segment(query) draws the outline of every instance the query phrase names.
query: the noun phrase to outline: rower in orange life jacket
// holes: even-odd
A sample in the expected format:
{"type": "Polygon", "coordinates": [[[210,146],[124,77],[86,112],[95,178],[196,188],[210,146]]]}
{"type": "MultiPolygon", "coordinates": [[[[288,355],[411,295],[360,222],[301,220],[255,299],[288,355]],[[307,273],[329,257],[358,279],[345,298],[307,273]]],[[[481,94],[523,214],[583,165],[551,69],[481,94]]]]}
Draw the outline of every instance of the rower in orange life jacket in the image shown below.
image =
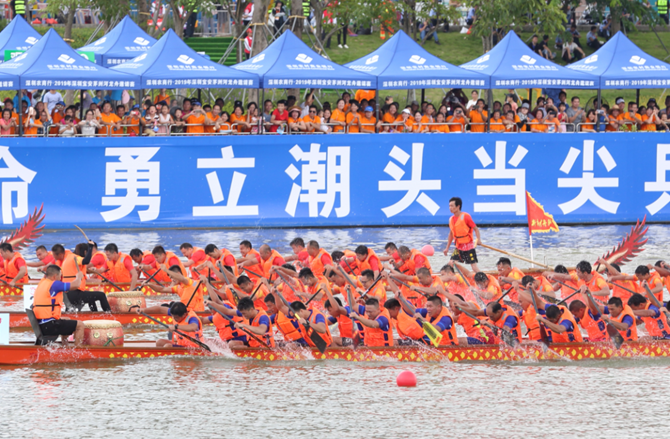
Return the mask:
{"type": "MultiPolygon", "coordinates": [[[[555,295],[553,288],[544,277],[537,279],[529,275],[525,275],[521,281],[521,286],[518,281],[511,282],[517,294],[518,301],[523,309],[519,313],[525,324],[527,329],[527,334],[530,340],[541,340],[541,335],[540,326],[537,320],[537,315],[530,293],[529,286],[538,294],[545,295],[551,297],[555,295]]],[[[544,314],[544,308],[538,303],[541,313],[544,314]]]]}
{"type": "Polygon", "coordinates": [[[265,344],[261,344],[252,337],[247,336],[247,344],[237,341],[230,341],[228,345],[232,348],[248,346],[266,348],[265,343],[272,348],[276,346],[274,337],[273,328],[270,318],[263,309],[256,309],[252,300],[246,297],[238,301],[237,310],[231,310],[216,304],[212,304],[216,309],[231,317],[236,316],[245,318],[244,323],[236,323],[235,328],[250,332],[253,334],[265,344]]]}
{"type": "Polygon", "coordinates": [[[543,277],[547,279],[550,282],[554,282],[552,285],[554,291],[556,292],[560,290],[560,298],[565,299],[571,295],[573,296],[567,300],[568,304],[575,300],[579,299],[578,295],[574,295],[573,294],[579,287],[579,279],[574,270],[569,273],[565,266],[558,264],[554,269],[554,271],[546,271],[542,273],[543,277]],[[566,285],[563,285],[557,281],[559,281],[566,285]]]}
{"type": "MultiPolygon", "coordinates": [[[[226,342],[235,341],[247,342],[246,334],[233,326],[235,322],[243,322],[243,317],[232,317],[233,322],[231,322],[215,312],[210,316],[201,317],[201,322],[204,324],[212,324],[214,325],[221,340],[226,342]]],[[[231,310],[235,309],[234,305],[226,300],[222,300],[221,305],[231,310]]]]}
{"type": "Polygon", "coordinates": [[[28,282],[27,268],[26,261],[20,253],[14,251],[12,245],[7,242],[0,244],[0,254],[4,260],[5,280],[13,287],[18,283],[24,283],[28,282]]]}
{"type": "Polygon", "coordinates": [[[294,254],[290,255],[284,256],[286,263],[290,263],[292,265],[298,270],[302,268],[309,267],[309,255],[305,247],[305,243],[303,239],[299,237],[295,237],[289,244],[294,254]]]}
{"type": "Polygon", "coordinates": [[[628,301],[628,306],[632,309],[635,316],[640,318],[644,323],[648,335],[654,339],[670,339],[670,330],[668,324],[666,315],[657,307],[650,302],[647,298],[640,294],[633,294],[628,301]]]}
{"type": "Polygon", "coordinates": [[[338,264],[344,269],[347,274],[357,276],[361,274],[361,270],[359,266],[357,257],[355,252],[346,249],[342,251],[336,251],[332,252],[331,256],[334,264],[338,264]]]}
{"type": "Polygon", "coordinates": [[[361,272],[365,270],[371,270],[374,272],[375,278],[378,276],[380,271],[382,267],[381,262],[375,252],[367,247],[363,245],[359,245],[355,250],[355,252],[359,268],[360,268],[361,272]]]}
{"type": "Polygon", "coordinates": [[[393,328],[389,312],[385,309],[381,309],[378,300],[374,298],[368,298],[365,303],[365,315],[363,316],[354,311],[350,312],[350,318],[359,322],[364,326],[364,343],[366,347],[386,347],[394,345],[393,332],[393,328]]]}
{"type": "MultiPolygon", "coordinates": [[[[522,271],[515,267],[512,267],[510,258],[502,257],[498,261],[496,265],[498,272],[498,283],[503,290],[509,289],[514,281],[520,282],[524,275],[522,271]]],[[[514,288],[508,295],[510,301],[518,302],[518,293],[514,288]]]]}
{"type": "Polygon", "coordinates": [[[112,282],[119,283],[125,283],[130,282],[129,290],[134,290],[138,282],[138,273],[134,266],[131,257],[118,251],[118,247],[115,244],[111,243],[106,246],[104,250],[107,257],[107,265],[108,269],[104,276],[108,277],[112,282]]]}
{"type": "Polygon", "coordinates": [[[403,263],[398,269],[400,271],[404,274],[411,275],[415,275],[420,268],[426,268],[430,272],[432,272],[432,268],[426,256],[415,249],[410,249],[405,246],[401,246],[398,251],[403,263]]]}
{"type": "Polygon", "coordinates": [[[502,295],[502,290],[497,280],[492,276],[482,272],[475,273],[474,280],[477,287],[477,292],[473,294],[478,294],[485,304],[498,300],[502,295]]]}
{"type": "MultiPolygon", "coordinates": [[[[497,302],[492,302],[487,305],[485,309],[472,312],[473,316],[484,316],[488,317],[490,323],[497,327],[509,332],[520,343],[522,340],[522,333],[519,316],[510,308],[497,302]]],[[[502,336],[499,331],[498,336],[502,336]]]]}
{"type": "Polygon", "coordinates": [[[535,303],[537,304],[539,315],[535,315],[536,323],[540,332],[539,325],[543,326],[550,341],[554,343],[570,343],[583,341],[581,332],[574,317],[568,309],[562,305],[554,305],[546,302],[538,292],[530,288],[539,286],[539,282],[530,276],[525,276],[523,279],[526,289],[519,294],[521,300],[525,302],[534,302],[530,294],[535,294],[535,303]]]}
{"type": "Polygon", "coordinates": [[[38,261],[34,262],[27,262],[27,266],[37,268],[37,271],[44,272],[47,266],[54,263],[52,252],[48,251],[44,245],[39,245],[35,251],[38,261]]]}
{"type": "Polygon", "coordinates": [[[269,294],[264,299],[271,322],[279,331],[282,335],[284,339],[284,347],[291,343],[306,347],[308,344],[299,328],[300,324],[293,314],[283,302],[284,301],[279,300],[281,308],[276,305],[277,300],[274,294],[269,294]]]}
{"type": "Polygon", "coordinates": [[[400,274],[396,272],[391,273],[391,276],[404,282],[409,284],[410,288],[403,286],[402,290],[406,296],[407,299],[416,307],[420,308],[424,306],[426,302],[426,296],[434,294],[439,294],[438,287],[443,286],[443,282],[439,275],[433,275],[425,266],[417,270],[416,276],[411,276],[400,274]]]}
{"type": "Polygon", "coordinates": [[[649,288],[659,302],[663,303],[664,284],[661,277],[657,271],[651,272],[648,266],[639,265],[635,271],[635,277],[637,281],[636,290],[639,294],[645,295],[646,293],[645,285],[649,288]]]}
{"type": "Polygon", "coordinates": [[[153,256],[153,260],[149,257],[142,260],[147,262],[143,263],[141,268],[144,269],[151,277],[158,269],[159,273],[153,278],[159,282],[171,282],[171,279],[164,271],[160,270],[160,264],[169,267],[176,265],[180,267],[180,271],[184,277],[188,273],[177,255],[171,251],[167,251],[161,246],[155,246],[151,253],[153,256]]]}
{"type": "Polygon", "coordinates": [[[462,327],[467,336],[465,339],[459,337],[459,345],[495,344],[495,337],[490,328],[480,324],[480,322],[465,314],[461,309],[465,310],[471,314],[480,310],[480,308],[475,302],[467,301],[460,294],[451,294],[445,288],[441,293],[449,302],[453,317],[456,319],[456,323],[462,327]]]}
{"type": "Polygon", "coordinates": [[[309,241],[306,248],[309,255],[309,266],[313,273],[318,277],[323,277],[326,265],[332,265],[333,262],[331,256],[324,249],[320,247],[317,241],[311,240],[313,241],[309,241]]]}
{"type": "MultiPolygon", "coordinates": [[[[68,282],[73,282],[79,272],[86,274],[87,267],[91,260],[93,251],[92,240],[89,244],[81,243],[76,245],[74,253],[70,253],[65,256],[65,253],[59,244],[55,245],[53,252],[55,259],[62,268],[62,273],[63,281],[68,282]]],[[[99,303],[103,312],[110,312],[111,308],[108,302],[106,294],[102,291],[86,290],[86,277],[83,277],[79,287],[66,293],[69,300],[74,307],[78,310],[82,308],[84,304],[88,305],[91,311],[96,312],[98,308],[97,304],[99,303]]]]}
{"type": "MultiPolygon", "coordinates": [[[[91,261],[87,269],[87,271],[91,273],[102,274],[107,270],[107,258],[104,252],[99,250],[95,242],[91,241],[93,244],[93,248],[91,261]]],[[[99,277],[93,277],[96,279],[102,279],[99,277]]]]}
{"type": "Polygon", "coordinates": [[[312,347],[316,347],[315,343],[312,340],[311,335],[315,332],[323,339],[327,346],[332,346],[332,338],[325,315],[317,309],[309,309],[301,302],[297,301],[290,304],[290,307],[293,314],[297,319],[300,324],[299,329],[305,341],[312,347]]]}
{"type": "Polygon", "coordinates": [[[381,262],[388,262],[394,266],[394,267],[398,267],[402,266],[404,262],[400,256],[396,244],[392,242],[388,242],[384,248],[386,254],[382,255],[378,255],[381,262]]]}
{"type": "Polygon", "coordinates": [[[402,338],[398,341],[398,345],[411,345],[417,342],[424,343],[425,334],[420,321],[402,309],[400,302],[396,299],[390,299],[385,303],[385,307],[388,311],[394,326],[398,334],[402,338]]]}
{"type": "MultiPolygon", "coordinates": [[[[627,303],[629,299],[634,292],[643,293],[645,290],[640,291],[635,281],[636,277],[621,272],[621,269],[617,263],[610,263],[601,258],[596,261],[596,267],[601,266],[607,270],[602,274],[607,274],[607,282],[612,291],[612,296],[621,298],[623,303],[627,303]]],[[[661,281],[661,287],[660,291],[662,292],[663,286],[661,281]]]]}
{"type": "MultiPolygon", "coordinates": [[[[159,293],[164,294],[178,294],[181,302],[186,306],[188,311],[201,312],[205,310],[204,303],[204,296],[205,286],[203,281],[199,280],[195,281],[182,275],[179,266],[173,266],[168,269],[161,265],[161,269],[172,279],[172,283],[166,286],[159,285],[152,282],[145,284],[150,288],[159,293]]],[[[175,302],[171,302],[160,305],[148,307],[137,311],[142,311],[148,314],[168,314],[168,309],[175,302]]]]}
{"type": "Polygon", "coordinates": [[[449,256],[449,251],[452,241],[454,241],[456,249],[451,256],[451,260],[471,265],[473,272],[479,272],[477,255],[476,254],[476,243],[481,241],[480,231],[469,214],[461,211],[462,207],[462,200],[458,197],[452,197],[449,202],[449,210],[453,215],[449,221],[450,230],[447,244],[444,251],[444,256],[449,256]],[[477,241],[474,240],[473,234],[476,234],[477,241]]]}
{"type": "Polygon", "coordinates": [[[245,240],[240,243],[239,247],[242,257],[237,259],[236,261],[241,269],[240,273],[244,272],[248,277],[256,282],[263,273],[263,268],[261,262],[261,256],[259,252],[253,249],[250,241],[245,240]]]}
{"type": "Polygon", "coordinates": [[[249,298],[253,295],[254,306],[262,310],[266,310],[266,305],[264,299],[269,293],[268,289],[263,284],[261,280],[254,282],[248,276],[241,276],[236,279],[237,284],[237,288],[233,285],[229,285],[227,293],[227,299],[233,304],[235,300],[232,293],[233,288],[239,299],[247,297],[249,298]]]}
{"type": "Polygon", "coordinates": [[[202,323],[194,311],[188,311],[185,304],[181,302],[175,302],[170,306],[168,315],[172,316],[173,324],[169,325],[169,330],[172,331],[172,340],[160,339],[156,341],[156,347],[183,347],[187,348],[198,347],[195,343],[174,331],[177,330],[194,339],[201,341],[203,336],[202,327],[202,323]]]}
{"type": "Polygon", "coordinates": [[[637,327],[636,318],[632,310],[628,305],[624,305],[620,298],[616,297],[613,297],[609,299],[607,306],[598,305],[599,309],[603,314],[601,317],[605,322],[608,322],[616,328],[625,340],[630,340],[634,341],[638,340],[637,327]]]}
{"type": "Polygon", "coordinates": [[[277,251],[272,249],[269,245],[264,244],[259,248],[259,252],[261,257],[262,272],[263,276],[267,279],[272,280],[272,275],[271,268],[274,266],[281,266],[286,263],[284,259],[277,251]]]}
{"type": "MultiPolygon", "coordinates": [[[[333,346],[352,346],[355,332],[358,332],[361,338],[363,338],[363,333],[362,326],[354,322],[350,317],[350,313],[354,308],[360,313],[365,313],[365,307],[356,303],[344,306],[339,298],[334,297],[331,290],[326,290],[326,295],[327,299],[324,306],[329,315],[328,320],[328,324],[338,324],[339,336],[331,336],[333,346]]],[[[344,297],[348,297],[348,292],[343,289],[341,293],[344,297]]],[[[352,290],[352,296],[356,296],[355,295],[352,290]]],[[[347,288],[351,289],[349,285],[347,288]]]]}
{"type": "MultiPolygon", "coordinates": [[[[212,262],[214,266],[217,270],[221,267],[228,267],[233,270],[232,274],[236,277],[239,276],[239,270],[236,263],[236,259],[232,253],[226,248],[219,249],[216,245],[212,244],[208,244],[205,248],[205,252],[212,262]]],[[[230,273],[230,269],[226,274],[228,276],[230,273]]],[[[223,277],[220,281],[226,281],[223,277]]]]}
{"type": "Polygon", "coordinates": [[[311,298],[314,294],[314,296],[309,305],[310,307],[314,307],[318,309],[323,309],[323,305],[326,299],[326,290],[331,290],[325,278],[319,279],[314,274],[309,268],[303,268],[298,275],[300,280],[306,288],[305,294],[311,298]]]}
{"type": "Polygon", "coordinates": [[[594,299],[605,302],[610,295],[610,288],[605,279],[597,272],[592,270],[591,264],[587,261],[580,261],[576,266],[575,272],[579,280],[579,287],[585,286],[589,290],[594,299]]]}
{"type": "Polygon", "coordinates": [[[600,318],[595,318],[591,310],[580,300],[575,300],[570,302],[569,309],[575,320],[587,333],[588,341],[591,342],[605,341],[609,340],[605,322],[600,318]]]}
{"type": "Polygon", "coordinates": [[[45,275],[40,281],[34,293],[33,305],[32,308],[43,336],[55,336],[60,335],[63,347],[68,345],[67,337],[73,334],[75,335],[75,347],[80,347],[84,336],[84,325],[83,321],[65,319],[61,318],[61,313],[64,308],[63,293],[68,290],[78,288],[83,277],[83,274],[78,274],[74,281],[70,283],[65,283],[60,281],[61,275],[61,269],[55,265],[49,265],[46,270],[45,275]]]}
{"type": "Polygon", "coordinates": [[[184,256],[188,259],[183,265],[191,270],[191,279],[198,279],[200,275],[210,276],[206,271],[206,262],[211,261],[202,248],[192,246],[190,243],[184,243],[180,246],[180,250],[184,256]]]}

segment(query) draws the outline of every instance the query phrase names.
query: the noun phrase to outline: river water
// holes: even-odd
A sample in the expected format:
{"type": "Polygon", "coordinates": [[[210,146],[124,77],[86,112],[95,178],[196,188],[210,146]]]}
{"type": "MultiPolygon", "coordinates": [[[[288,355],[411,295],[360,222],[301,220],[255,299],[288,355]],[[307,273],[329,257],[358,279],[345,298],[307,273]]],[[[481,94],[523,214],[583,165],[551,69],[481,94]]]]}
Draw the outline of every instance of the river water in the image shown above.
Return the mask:
{"type": "MultiPolygon", "coordinates": [[[[0,416],[0,437],[68,438],[73,437],[115,438],[119,437],[338,438],[551,437],[663,437],[669,431],[670,359],[646,359],[580,362],[456,364],[447,362],[420,364],[391,362],[357,363],[334,361],[266,362],[228,358],[206,359],[160,359],[112,363],[102,362],[62,366],[0,367],[0,400],[5,415],[0,416]],[[413,370],[419,382],[416,388],[397,388],[394,378],[403,370],[413,370]]],[[[449,230],[433,226],[429,228],[378,228],[327,230],[160,230],[149,232],[89,232],[100,246],[113,241],[125,252],[134,247],[149,249],[158,243],[176,251],[183,241],[199,246],[212,242],[235,250],[242,239],[250,239],[255,248],[266,242],[281,253],[291,252],[288,243],[295,236],[316,240],[329,251],[365,244],[380,252],[387,241],[419,248],[428,243],[441,251],[449,230]]],[[[629,232],[631,226],[598,226],[590,227],[562,227],[559,234],[534,236],[535,260],[573,265],[583,259],[593,262],[629,232]]],[[[523,228],[483,228],[484,243],[529,257],[527,230],[523,228]]],[[[665,258],[670,226],[654,225],[648,230],[645,251],[623,268],[630,274],[636,266],[665,258]]],[[[22,254],[34,260],[34,246],[59,242],[71,247],[82,239],[76,232],[51,232],[22,254]]],[[[155,339],[163,335],[158,328],[148,327],[127,330],[127,339],[155,339]]],[[[479,250],[480,268],[491,270],[500,255],[485,249],[479,250]]],[[[1,298],[0,310],[20,310],[21,302],[15,298],[1,298]]],[[[32,332],[11,331],[11,340],[33,340],[32,332]]],[[[430,262],[437,270],[446,260],[439,250],[430,262]]]]}

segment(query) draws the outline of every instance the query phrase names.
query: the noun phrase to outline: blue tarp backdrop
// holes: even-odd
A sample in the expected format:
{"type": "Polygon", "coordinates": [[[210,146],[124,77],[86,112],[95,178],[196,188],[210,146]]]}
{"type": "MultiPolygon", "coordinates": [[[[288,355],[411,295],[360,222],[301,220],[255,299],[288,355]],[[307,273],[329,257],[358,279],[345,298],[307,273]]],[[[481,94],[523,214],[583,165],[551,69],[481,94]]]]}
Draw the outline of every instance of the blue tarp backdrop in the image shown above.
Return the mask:
{"type": "Polygon", "coordinates": [[[29,50],[34,44],[38,42],[41,36],[21,15],[16,15],[12,20],[0,33],[0,57],[4,57],[4,50],[29,50]]]}
{"type": "Polygon", "coordinates": [[[464,208],[480,223],[525,223],[525,193],[527,189],[560,223],[633,221],[647,214],[650,221],[670,221],[670,180],[665,181],[670,167],[670,146],[661,134],[649,133],[577,134],[489,134],[445,135],[437,134],[246,136],[181,138],[3,139],[0,143],[0,199],[3,228],[14,229],[34,207],[43,203],[48,228],[71,227],[72,223],[89,227],[218,227],[446,224],[449,216],[448,200],[455,195],[464,198],[464,208]]]}

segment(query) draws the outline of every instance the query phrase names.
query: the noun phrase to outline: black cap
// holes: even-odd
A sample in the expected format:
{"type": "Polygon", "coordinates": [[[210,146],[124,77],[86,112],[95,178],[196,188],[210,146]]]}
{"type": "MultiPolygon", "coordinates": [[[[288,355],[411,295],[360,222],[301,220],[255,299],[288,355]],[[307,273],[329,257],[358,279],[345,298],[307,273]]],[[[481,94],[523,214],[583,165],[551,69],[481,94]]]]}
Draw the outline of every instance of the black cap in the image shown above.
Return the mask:
{"type": "Polygon", "coordinates": [[[234,103],[234,107],[240,106],[241,108],[243,103],[241,102],[243,101],[238,100],[237,99],[234,103]]]}

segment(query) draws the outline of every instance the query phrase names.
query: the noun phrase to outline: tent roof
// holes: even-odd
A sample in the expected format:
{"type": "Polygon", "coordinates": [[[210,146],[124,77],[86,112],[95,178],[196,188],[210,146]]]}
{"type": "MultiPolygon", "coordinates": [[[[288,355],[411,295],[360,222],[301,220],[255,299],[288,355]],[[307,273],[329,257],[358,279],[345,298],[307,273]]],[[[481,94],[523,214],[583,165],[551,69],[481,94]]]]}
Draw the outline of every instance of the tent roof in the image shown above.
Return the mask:
{"type": "Polygon", "coordinates": [[[0,50],[4,56],[4,50],[29,50],[42,36],[20,15],[16,15],[14,19],[0,32],[0,50]]]}
{"type": "Polygon", "coordinates": [[[179,87],[184,88],[259,88],[259,79],[257,75],[236,70],[211,61],[196,52],[184,43],[171,28],[164,36],[145,53],[129,61],[112,68],[113,71],[132,73],[141,77],[141,88],[179,87]]]}
{"type": "Polygon", "coordinates": [[[96,56],[96,63],[110,67],[121,63],[125,60],[131,59],[148,50],[157,40],[149,35],[140,28],[129,16],[125,16],[118,24],[103,37],[88,45],[77,50],[82,51],[87,51],[94,52],[96,56]]]}
{"type": "Polygon", "coordinates": [[[491,76],[491,88],[497,89],[506,88],[536,87],[578,89],[598,89],[599,80],[588,74],[568,69],[552,62],[536,54],[518,37],[514,31],[509,31],[507,35],[491,50],[478,58],[460,66],[465,69],[482,73],[491,76]]]}
{"type": "Polygon", "coordinates": [[[453,88],[471,87],[489,88],[489,77],[476,72],[466,70],[448,63],[427,51],[403,31],[399,29],[393,37],[376,50],[368,55],[344,65],[351,69],[377,76],[378,80],[378,89],[440,88],[448,87],[453,88]]]}
{"type": "Polygon", "coordinates": [[[628,89],[651,88],[665,88],[670,86],[670,65],[651,56],[643,51],[620,31],[592,55],[568,66],[572,70],[591,74],[600,78],[600,85],[602,89],[628,89]]]}
{"type": "Polygon", "coordinates": [[[233,66],[234,69],[258,74],[261,80],[261,88],[324,88],[339,89],[350,88],[377,89],[377,77],[346,68],[326,58],[315,52],[289,30],[285,32],[263,51],[249,60],[233,66]]]}
{"type": "Polygon", "coordinates": [[[31,49],[7,62],[0,64],[0,73],[6,73],[20,76],[20,88],[92,89],[132,89],[139,88],[139,77],[110,70],[90,62],[75,51],[61,38],[55,30],[50,29],[31,49]]]}

